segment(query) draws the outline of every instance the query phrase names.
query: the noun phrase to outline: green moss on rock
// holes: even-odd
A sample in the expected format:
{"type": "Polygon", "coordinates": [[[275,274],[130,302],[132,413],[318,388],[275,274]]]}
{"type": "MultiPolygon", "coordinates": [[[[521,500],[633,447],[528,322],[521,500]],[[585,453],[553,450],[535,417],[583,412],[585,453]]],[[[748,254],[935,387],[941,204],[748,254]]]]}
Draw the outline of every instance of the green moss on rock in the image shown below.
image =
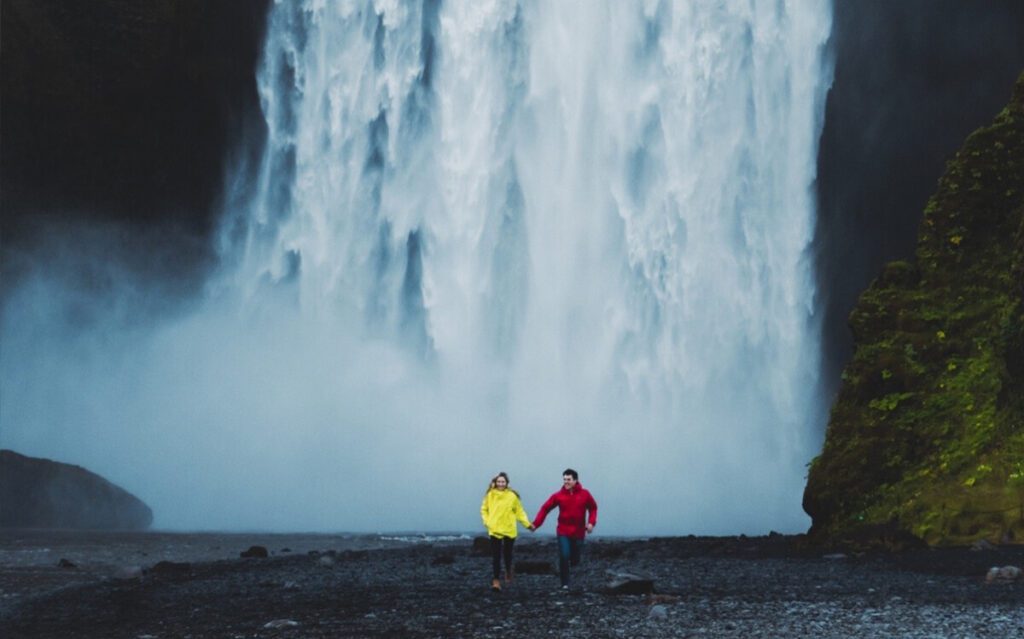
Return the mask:
{"type": "Polygon", "coordinates": [[[938,545],[967,543],[982,538],[997,542],[1024,543],[1024,73],[1018,79],[1010,104],[989,125],[972,133],[948,166],[924,212],[914,262],[890,262],[859,300],[849,319],[857,349],[843,374],[841,390],[832,409],[823,452],[811,463],[803,506],[812,518],[811,537],[820,540],[855,539],[880,526],[938,545]]]}

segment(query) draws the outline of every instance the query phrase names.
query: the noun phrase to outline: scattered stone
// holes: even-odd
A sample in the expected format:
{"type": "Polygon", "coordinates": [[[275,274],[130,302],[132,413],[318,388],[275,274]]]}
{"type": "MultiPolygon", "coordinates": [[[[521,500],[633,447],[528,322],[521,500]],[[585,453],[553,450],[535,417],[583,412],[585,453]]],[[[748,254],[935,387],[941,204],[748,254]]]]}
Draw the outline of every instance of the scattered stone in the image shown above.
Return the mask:
{"type": "Polygon", "coordinates": [[[76,569],[77,565],[70,561],[65,558],[61,558],[58,563],[58,567],[66,569],[76,569]]]}
{"type": "Polygon", "coordinates": [[[127,566],[123,566],[117,569],[112,578],[123,580],[141,579],[144,573],[142,567],[135,565],[131,565],[127,566]]]}
{"type": "Polygon", "coordinates": [[[289,553],[293,551],[288,547],[285,547],[279,550],[282,553],[289,553]]]}
{"type": "Polygon", "coordinates": [[[645,578],[631,573],[610,570],[606,572],[611,577],[607,585],[607,590],[611,594],[648,595],[652,594],[654,583],[652,579],[645,578]]]}
{"type": "Polygon", "coordinates": [[[334,560],[330,555],[325,555],[320,557],[318,563],[322,566],[326,567],[330,567],[334,565],[334,560]]]}
{"type": "Polygon", "coordinates": [[[296,621],[288,619],[278,619],[266,623],[263,627],[266,629],[276,629],[298,627],[300,624],[296,621]]]}
{"type": "Polygon", "coordinates": [[[648,619],[657,621],[667,619],[668,615],[668,610],[666,606],[658,604],[651,607],[648,614],[648,619]]]}
{"type": "Polygon", "coordinates": [[[971,550],[978,551],[988,551],[997,550],[997,547],[986,539],[981,539],[974,542],[971,546],[971,550]]]}
{"type": "Polygon", "coordinates": [[[283,588],[287,590],[294,590],[300,588],[297,582],[292,580],[288,580],[283,584],[283,588]]]}
{"type": "Polygon", "coordinates": [[[269,555],[268,551],[266,547],[253,545],[247,550],[240,553],[240,558],[267,558],[269,555]]]}
{"type": "Polygon", "coordinates": [[[823,555],[822,559],[829,560],[844,560],[848,558],[847,554],[841,553],[833,553],[829,554],[823,555]]]}
{"type": "Polygon", "coordinates": [[[544,575],[549,575],[555,572],[553,564],[549,562],[539,561],[516,561],[514,565],[515,573],[523,575],[527,574],[544,575]]]}
{"type": "MultiPolygon", "coordinates": [[[[594,543],[594,552],[600,556],[605,558],[616,559],[623,557],[625,553],[625,549],[619,545],[602,544],[594,543]]],[[[589,549],[588,552],[592,552],[589,549]]]]}
{"type": "Polygon", "coordinates": [[[649,605],[664,604],[671,604],[681,602],[681,597],[673,595],[661,594],[650,594],[647,601],[649,605]]]}
{"type": "Polygon", "coordinates": [[[986,576],[986,582],[991,583],[998,582],[1002,583],[1014,581],[1021,578],[1022,574],[1022,569],[1016,566],[1008,565],[1001,567],[994,567],[990,568],[986,576]]]}
{"type": "Polygon", "coordinates": [[[451,565],[455,563],[455,556],[446,554],[444,555],[438,555],[434,557],[432,561],[432,565],[451,565]]]}
{"type": "Polygon", "coordinates": [[[151,568],[150,572],[154,574],[170,575],[181,574],[186,574],[191,572],[191,564],[186,562],[160,561],[151,568]]]}

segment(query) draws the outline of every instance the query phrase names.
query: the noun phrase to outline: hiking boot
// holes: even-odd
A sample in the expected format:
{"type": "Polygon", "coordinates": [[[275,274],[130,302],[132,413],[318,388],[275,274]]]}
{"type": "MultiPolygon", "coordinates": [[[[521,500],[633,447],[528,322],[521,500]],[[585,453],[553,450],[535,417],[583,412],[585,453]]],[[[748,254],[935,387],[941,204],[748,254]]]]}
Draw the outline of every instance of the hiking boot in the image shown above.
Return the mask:
{"type": "Polygon", "coordinates": [[[514,572],[511,568],[505,571],[505,581],[506,585],[511,584],[512,580],[513,582],[514,572]]]}
{"type": "Polygon", "coordinates": [[[499,579],[494,579],[492,580],[491,589],[496,592],[502,591],[501,590],[501,584],[499,579]]]}

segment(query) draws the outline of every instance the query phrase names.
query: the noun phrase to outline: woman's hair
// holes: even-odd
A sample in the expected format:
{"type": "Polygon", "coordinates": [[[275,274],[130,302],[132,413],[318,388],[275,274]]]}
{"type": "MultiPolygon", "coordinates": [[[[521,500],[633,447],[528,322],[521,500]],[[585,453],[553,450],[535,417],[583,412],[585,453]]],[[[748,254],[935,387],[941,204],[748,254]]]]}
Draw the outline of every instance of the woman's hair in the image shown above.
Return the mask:
{"type": "Polygon", "coordinates": [[[503,477],[505,480],[507,489],[512,491],[518,498],[519,496],[518,492],[512,489],[510,485],[510,481],[509,477],[507,473],[502,471],[495,476],[491,479],[486,493],[493,489],[496,489],[496,482],[499,477],[503,477]]]}

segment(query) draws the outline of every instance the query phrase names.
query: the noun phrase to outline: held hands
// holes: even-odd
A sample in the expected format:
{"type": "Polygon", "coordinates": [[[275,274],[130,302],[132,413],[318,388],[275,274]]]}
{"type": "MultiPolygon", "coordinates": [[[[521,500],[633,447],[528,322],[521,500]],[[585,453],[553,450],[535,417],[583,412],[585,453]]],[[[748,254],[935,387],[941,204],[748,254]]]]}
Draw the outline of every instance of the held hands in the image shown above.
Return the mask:
{"type": "Polygon", "coordinates": [[[586,525],[586,530],[588,534],[592,532],[594,528],[594,524],[588,523],[586,525]]]}

